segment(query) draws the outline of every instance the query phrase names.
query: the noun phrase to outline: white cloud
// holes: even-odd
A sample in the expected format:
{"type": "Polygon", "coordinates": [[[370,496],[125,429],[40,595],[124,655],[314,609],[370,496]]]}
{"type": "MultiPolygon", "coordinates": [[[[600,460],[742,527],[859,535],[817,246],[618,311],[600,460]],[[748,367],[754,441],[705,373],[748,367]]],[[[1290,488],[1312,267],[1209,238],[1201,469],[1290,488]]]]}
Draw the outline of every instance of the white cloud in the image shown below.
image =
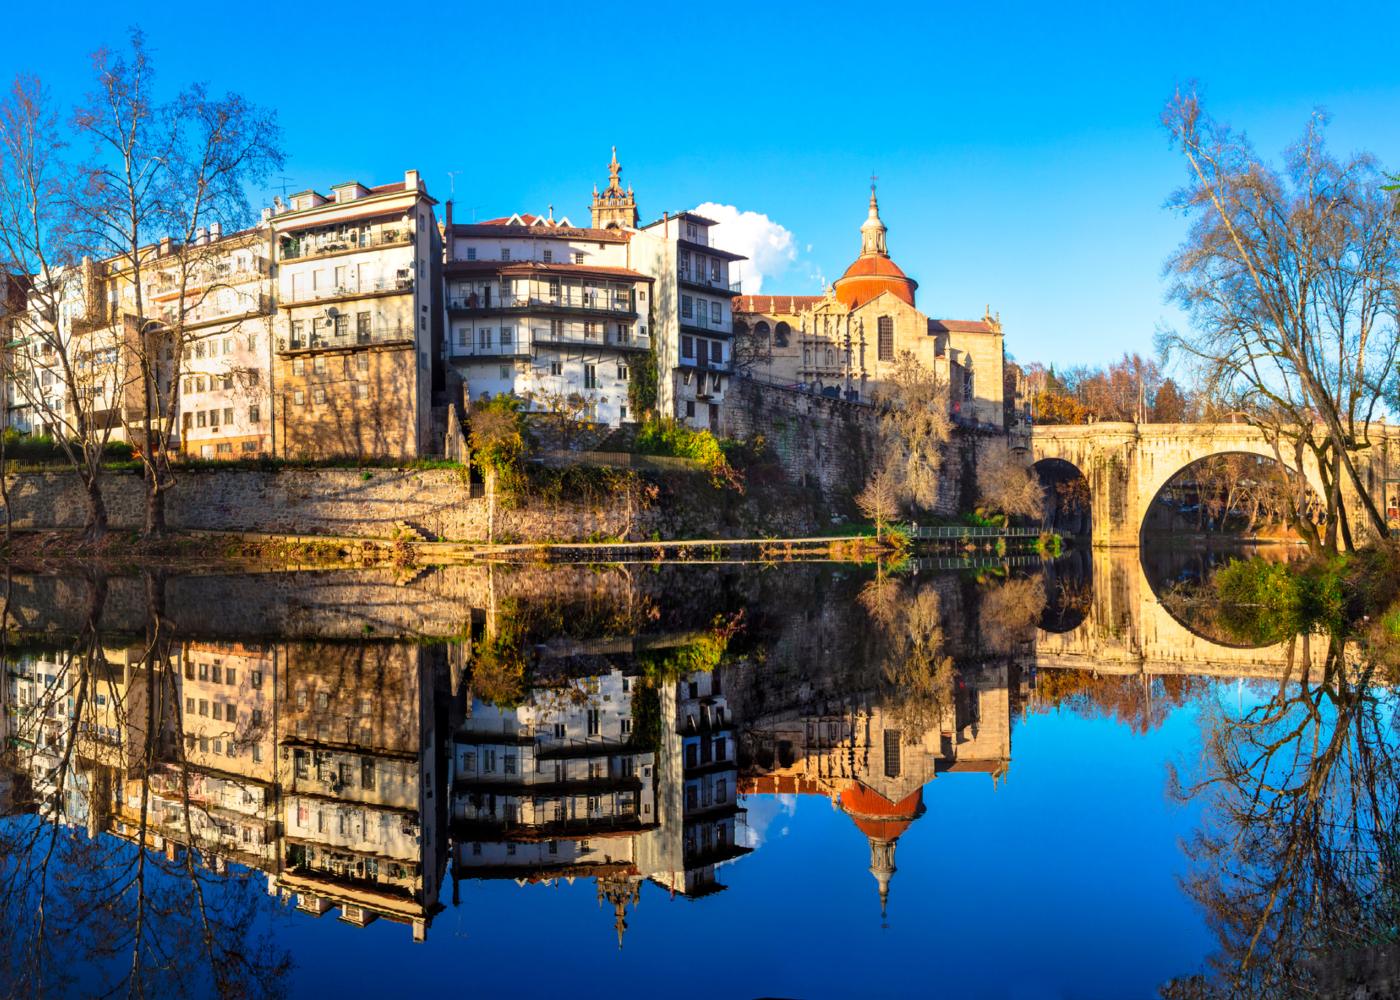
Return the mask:
{"type": "Polygon", "coordinates": [[[748,259],[739,264],[744,293],[761,294],[765,280],[780,277],[798,258],[797,244],[792,232],[766,215],[751,211],[743,211],[734,206],[706,202],[693,211],[720,224],[712,232],[712,240],[721,248],[745,255],[748,259]]]}

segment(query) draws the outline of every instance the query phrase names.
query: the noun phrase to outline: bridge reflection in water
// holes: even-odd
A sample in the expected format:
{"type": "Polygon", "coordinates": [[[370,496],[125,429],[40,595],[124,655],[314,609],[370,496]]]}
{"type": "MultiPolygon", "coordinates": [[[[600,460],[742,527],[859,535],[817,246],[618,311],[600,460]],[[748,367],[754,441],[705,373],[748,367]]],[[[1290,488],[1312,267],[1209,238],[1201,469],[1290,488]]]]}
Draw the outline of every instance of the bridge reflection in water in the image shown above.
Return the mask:
{"type": "MultiPolygon", "coordinates": [[[[168,964],[125,919],[158,884],[212,893],[249,880],[304,913],[362,926],[378,920],[402,923],[420,941],[445,906],[471,904],[472,887],[506,879],[525,886],[590,878],[620,946],[645,886],[696,899],[725,890],[724,866],[742,864],[763,840],[745,821],[749,795],[813,795],[829,800],[865,838],[870,891],[883,913],[897,887],[897,842],[925,813],[929,783],[950,774],[996,783],[1012,769],[1014,722],[1025,714],[1106,689],[1065,677],[1139,676],[1112,690],[1113,712],[1148,726],[1155,675],[1277,677],[1287,659],[1283,648],[1241,649],[1213,642],[1176,621],[1153,591],[1134,551],[1094,549],[1029,575],[905,574],[798,565],[758,572],[735,567],[463,567],[426,571],[411,579],[375,572],[86,580],[12,576],[6,596],[11,627],[0,707],[3,765],[5,918],[21,947],[0,953],[27,963],[68,960],[46,936],[60,919],[79,927],[115,913],[135,954],[106,970],[116,980],[168,975],[168,964]],[[47,924],[33,920],[32,903],[63,867],[65,882],[108,897],[51,901],[47,924]],[[142,845],[150,870],[139,878],[110,876],[131,861],[130,845],[142,845]]],[[[245,897],[225,913],[146,909],[199,932],[177,935],[197,967],[233,963],[244,978],[281,976],[277,950],[259,952],[245,937],[258,904],[245,897]]]]}

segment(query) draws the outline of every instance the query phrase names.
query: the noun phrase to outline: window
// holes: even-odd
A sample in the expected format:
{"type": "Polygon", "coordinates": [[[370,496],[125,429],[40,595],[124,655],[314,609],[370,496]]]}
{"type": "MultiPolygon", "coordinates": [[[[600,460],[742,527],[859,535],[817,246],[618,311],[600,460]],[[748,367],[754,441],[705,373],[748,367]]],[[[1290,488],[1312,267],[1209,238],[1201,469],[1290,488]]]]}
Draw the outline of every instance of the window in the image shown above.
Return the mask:
{"type": "Polygon", "coordinates": [[[885,731],[883,735],[884,755],[884,773],[886,777],[895,778],[900,776],[901,770],[901,730],[890,729],[885,731]]]}
{"type": "Polygon", "coordinates": [[[313,401],[317,404],[324,404],[326,401],[326,391],[324,387],[317,387],[313,389],[313,401]]]}
{"type": "Polygon", "coordinates": [[[222,455],[231,455],[232,451],[232,443],[228,442],[223,442],[216,445],[216,453],[222,455]]]}
{"type": "Polygon", "coordinates": [[[473,261],[477,259],[476,254],[476,247],[468,247],[466,250],[466,259],[469,261],[473,261]]]}
{"type": "Polygon", "coordinates": [[[550,374],[553,376],[562,376],[562,361],[554,360],[550,362],[550,374]]]}
{"type": "Polygon", "coordinates": [[[255,424],[260,421],[260,404],[253,404],[249,406],[248,417],[249,421],[255,424]]]}
{"type": "Polygon", "coordinates": [[[689,250],[681,250],[679,256],[679,266],[682,276],[688,279],[690,275],[690,262],[691,256],[689,250]]]}
{"type": "Polygon", "coordinates": [[[234,346],[233,336],[223,338],[222,351],[223,354],[229,354],[233,352],[234,346]]]}
{"type": "Polygon", "coordinates": [[[596,709],[589,709],[587,713],[587,736],[598,736],[600,729],[600,711],[596,709]]]}
{"type": "Polygon", "coordinates": [[[232,424],[234,420],[234,411],[232,407],[226,407],[223,411],[223,422],[226,424],[232,424]]]}
{"type": "Polygon", "coordinates": [[[596,366],[592,364],[584,364],[584,381],[586,389],[594,389],[598,388],[598,384],[596,372],[596,366]]]}
{"type": "Polygon", "coordinates": [[[376,779],[376,773],[375,762],[373,758],[368,757],[362,758],[361,765],[361,785],[364,789],[371,790],[375,789],[376,779]]]}
{"type": "Polygon", "coordinates": [[[357,400],[367,400],[369,397],[369,388],[367,384],[360,382],[351,384],[351,398],[357,400]]]}
{"type": "Polygon", "coordinates": [[[711,258],[710,264],[711,266],[711,280],[717,282],[720,280],[721,272],[721,261],[717,258],[711,258]]]}
{"type": "Polygon", "coordinates": [[[511,261],[511,250],[508,248],[502,248],[501,253],[500,259],[503,261],[511,261]]]}
{"type": "Polygon", "coordinates": [[[964,369],[963,378],[963,401],[971,401],[973,397],[974,385],[973,373],[970,367],[964,369]]]}
{"type": "Polygon", "coordinates": [[[722,308],[720,303],[712,301],[710,304],[711,308],[711,323],[718,326],[722,321],[722,308]]]}
{"type": "Polygon", "coordinates": [[[544,263],[553,263],[553,252],[549,248],[542,251],[542,259],[544,263]]]}
{"type": "Polygon", "coordinates": [[[576,264],[583,264],[585,255],[581,252],[574,252],[573,257],[573,262],[576,264]]]}
{"type": "Polygon", "coordinates": [[[694,343],[694,338],[690,336],[683,336],[681,339],[681,356],[685,359],[694,359],[695,355],[694,343]]]}
{"type": "Polygon", "coordinates": [[[511,327],[502,327],[500,330],[500,343],[502,347],[507,347],[512,345],[514,338],[514,329],[511,327]]]}
{"type": "Polygon", "coordinates": [[[314,359],[313,368],[316,373],[323,374],[327,372],[327,359],[323,356],[319,356],[314,359]]]}
{"type": "Polygon", "coordinates": [[[358,354],[355,360],[355,370],[359,372],[368,372],[369,368],[369,356],[366,354],[358,354]]]}
{"type": "Polygon", "coordinates": [[[878,359],[882,361],[894,361],[894,333],[892,316],[880,316],[877,321],[878,333],[878,359]]]}
{"type": "Polygon", "coordinates": [[[687,400],[685,408],[687,418],[692,420],[695,416],[695,400],[687,400]]]}
{"type": "Polygon", "coordinates": [[[478,329],[478,344],[479,348],[486,349],[492,347],[492,328],[488,327],[483,327],[478,329]]]}
{"type": "Polygon", "coordinates": [[[710,360],[714,363],[721,363],[723,358],[723,344],[719,341],[709,341],[710,353],[710,360]]]}
{"type": "Polygon", "coordinates": [[[501,365],[499,368],[499,377],[503,380],[507,380],[513,377],[513,366],[509,365],[501,365]]]}
{"type": "Polygon", "coordinates": [[[297,320],[290,323],[290,341],[291,347],[295,348],[303,346],[303,321],[297,320]]]}
{"type": "Polygon", "coordinates": [[[191,697],[187,697],[186,700],[185,712],[187,716],[191,716],[195,714],[195,700],[191,697]]]}
{"type": "Polygon", "coordinates": [[[257,349],[257,334],[248,334],[246,338],[246,349],[250,352],[255,352],[257,349]]]}
{"type": "Polygon", "coordinates": [[[687,295],[683,295],[681,303],[681,312],[682,318],[692,318],[694,313],[694,301],[692,297],[687,295]]]}
{"type": "Polygon", "coordinates": [[[259,670],[255,670],[250,672],[250,685],[255,688],[260,688],[262,683],[262,672],[259,670]]]}
{"type": "Polygon", "coordinates": [[[618,364],[617,369],[617,379],[620,381],[628,381],[630,377],[628,366],[623,364],[618,364]]]}
{"type": "Polygon", "coordinates": [[[301,376],[305,374],[305,360],[300,358],[293,361],[293,374],[297,376],[301,376]]]}
{"type": "Polygon", "coordinates": [[[206,411],[199,411],[195,413],[196,421],[196,426],[202,428],[207,425],[208,416],[206,411]]]}
{"type": "Polygon", "coordinates": [[[293,394],[294,404],[300,406],[305,406],[305,392],[301,389],[296,389],[293,394]]]}

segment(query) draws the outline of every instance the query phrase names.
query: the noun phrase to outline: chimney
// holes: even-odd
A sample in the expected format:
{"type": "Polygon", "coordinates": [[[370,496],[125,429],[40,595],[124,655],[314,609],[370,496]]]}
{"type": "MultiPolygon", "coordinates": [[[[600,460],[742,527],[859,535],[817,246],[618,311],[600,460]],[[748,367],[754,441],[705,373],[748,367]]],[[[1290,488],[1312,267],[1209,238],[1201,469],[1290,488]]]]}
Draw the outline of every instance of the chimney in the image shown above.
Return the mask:
{"type": "Polygon", "coordinates": [[[221,222],[215,221],[210,224],[209,229],[209,237],[211,242],[220,239],[222,234],[222,229],[221,222]]]}
{"type": "Polygon", "coordinates": [[[418,171],[410,169],[405,171],[405,190],[412,191],[419,191],[422,187],[418,171]]]}
{"type": "Polygon", "coordinates": [[[159,248],[159,256],[165,256],[170,253],[172,241],[169,236],[161,237],[159,248]]]}
{"type": "Polygon", "coordinates": [[[261,211],[261,223],[266,224],[272,219],[273,209],[269,207],[264,207],[261,211]]]}
{"type": "Polygon", "coordinates": [[[453,235],[453,200],[450,198],[445,201],[445,220],[444,231],[447,244],[446,250],[448,261],[455,260],[455,249],[453,235]]]}
{"type": "Polygon", "coordinates": [[[194,243],[196,245],[204,245],[207,241],[207,233],[205,227],[198,227],[195,232],[194,243]]]}

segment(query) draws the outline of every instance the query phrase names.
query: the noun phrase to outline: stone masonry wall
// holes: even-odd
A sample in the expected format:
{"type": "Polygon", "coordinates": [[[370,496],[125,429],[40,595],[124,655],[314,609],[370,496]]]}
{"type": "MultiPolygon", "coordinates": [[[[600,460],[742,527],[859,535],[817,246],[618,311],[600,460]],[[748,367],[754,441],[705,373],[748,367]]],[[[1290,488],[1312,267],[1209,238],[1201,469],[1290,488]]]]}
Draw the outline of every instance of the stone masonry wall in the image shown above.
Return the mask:
{"type": "MultiPolygon", "coordinates": [[[[835,507],[851,507],[851,498],[865,486],[873,470],[878,444],[875,410],[868,405],[829,398],[741,378],[733,379],[726,399],[725,426],[728,435],[745,439],[761,433],[794,483],[819,490],[825,499],[835,507]]],[[[956,428],[945,450],[935,514],[955,517],[962,509],[964,497],[975,497],[975,468],[978,445],[988,434],[956,428]]]]}
{"type": "MultiPolygon", "coordinates": [[[[182,471],[168,496],[166,518],[171,529],[388,538],[405,529],[425,540],[477,541],[487,538],[488,500],[472,496],[458,469],[423,470],[326,468],[268,471],[235,469],[182,471]]],[[[497,537],[521,540],[574,540],[639,532],[643,538],[653,530],[650,511],[629,511],[624,502],[613,498],[595,506],[498,506],[497,537]]],[[[11,477],[10,498],[14,526],[21,529],[81,529],[86,511],[83,493],[75,476],[67,472],[23,473],[11,477]]],[[[137,473],[112,473],[102,479],[110,527],[116,530],[140,530],[144,521],[144,483],[137,473]]]]}

